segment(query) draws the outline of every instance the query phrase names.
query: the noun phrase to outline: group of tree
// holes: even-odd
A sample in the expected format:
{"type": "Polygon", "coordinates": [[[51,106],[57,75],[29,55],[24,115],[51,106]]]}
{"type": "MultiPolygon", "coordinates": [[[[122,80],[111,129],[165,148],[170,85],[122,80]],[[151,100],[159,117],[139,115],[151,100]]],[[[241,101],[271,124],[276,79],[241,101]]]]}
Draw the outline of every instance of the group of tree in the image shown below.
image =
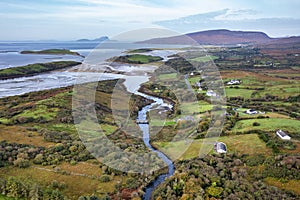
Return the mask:
{"type": "Polygon", "coordinates": [[[40,184],[36,183],[26,180],[21,180],[15,177],[10,177],[6,179],[0,178],[0,193],[8,197],[11,197],[16,199],[20,199],[41,200],[62,200],[66,199],[57,188],[55,189],[51,186],[44,188],[41,187],[40,184]]]}
{"type": "MultiPolygon", "coordinates": [[[[273,163],[269,162],[265,164],[266,160],[257,159],[257,161],[264,166],[265,171],[259,176],[251,171],[247,161],[248,155],[241,156],[233,154],[229,154],[225,155],[209,155],[203,158],[195,158],[190,160],[180,161],[176,162],[176,170],[175,175],[168,179],[156,189],[153,195],[155,199],[206,199],[210,198],[215,199],[257,199],[296,199],[300,197],[292,192],[284,191],[272,186],[268,185],[262,181],[262,177],[266,177],[271,176],[271,172],[280,160],[273,163]],[[273,168],[268,169],[271,165],[273,168]]],[[[295,175],[296,171],[291,169],[291,174],[295,175]]],[[[256,161],[252,161],[252,164],[256,165],[256,161]]],[[[295,161],[293,161],[293,167],[296,166],[295,161]]],[[[285,169],[283,165],[280,169],[285,169]]],[[[286,176],[287,174],[282,175],[286,176]]]]}

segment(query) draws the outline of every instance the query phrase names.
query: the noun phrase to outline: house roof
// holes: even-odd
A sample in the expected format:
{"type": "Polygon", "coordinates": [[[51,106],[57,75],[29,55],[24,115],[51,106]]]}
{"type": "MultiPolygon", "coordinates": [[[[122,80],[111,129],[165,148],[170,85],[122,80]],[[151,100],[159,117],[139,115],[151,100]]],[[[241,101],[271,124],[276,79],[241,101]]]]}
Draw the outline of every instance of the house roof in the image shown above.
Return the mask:
{"type": "Polygon", "coordinates": [[[288,136],[284,131],[280,130],[278,130],[277,133],[282,137],[288,136]]]}
{"type": "Polygon", "coordinates": [[[216,151],[221,150],[225,151],[226,152],[227,151],[227,147],[226,146],[223,142],[218,142],[216,143],[215,144],[215,149],[216,151]]]}
{"type": "Polygon", "coordinates": [[[218,147],[223,150],[226,151],[227,151],[226,145],[223,143],[219,143],[218,147]]]}

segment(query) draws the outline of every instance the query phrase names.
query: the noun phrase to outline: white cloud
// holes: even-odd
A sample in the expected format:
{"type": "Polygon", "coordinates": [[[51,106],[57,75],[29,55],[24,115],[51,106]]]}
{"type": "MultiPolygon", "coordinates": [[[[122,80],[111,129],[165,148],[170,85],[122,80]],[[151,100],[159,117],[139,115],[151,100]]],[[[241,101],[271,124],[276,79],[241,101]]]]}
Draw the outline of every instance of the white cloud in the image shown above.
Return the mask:
{"type": "MultiPolygon", "coordinates": [[[[5,35],[9,36],[13,31],[19,30],[18,25],[22,24],[39,30],[46,23],[50,29],[61,29],[64,24],[69,28],[60,34],[70,35],[69,30],[78,29],[82,29],[82,33],[90,34],[88,28],[97,35],[96,26],[100,31],[105,30],[107,35],[126,30],[149,27],[154,27],[153,22],[158,21],[169,21],[187,16],[227,9],[227,12],[222,15],[216,16],[215,19],[221,21],[243,19],[251,19],[267,17],[284,16],[291,17],[300,13],[295,11],[298,7],[300,0],[280,0],[276,1],[258,0],[249,1],[239,0],[215,0],[211,1],[203,0],[191,0],[187,1],[179,0],[87,0],[58,0],[45,2],[32,0],[22,1],[12,0],[14,1],[4,0],[0,3],[0,12],[2,32],[0,37],[5,35]],[[272,6],[273,2],[278,7],[272,6]]],[[[200,28],[199,26],[193,27],[187,24],[186,28],[200,28]]],[[[204,21],[201,25],[206,25],[208,21],[204,21]]],[[[184,19],[188,22],[192,19],[184,19]]]]}

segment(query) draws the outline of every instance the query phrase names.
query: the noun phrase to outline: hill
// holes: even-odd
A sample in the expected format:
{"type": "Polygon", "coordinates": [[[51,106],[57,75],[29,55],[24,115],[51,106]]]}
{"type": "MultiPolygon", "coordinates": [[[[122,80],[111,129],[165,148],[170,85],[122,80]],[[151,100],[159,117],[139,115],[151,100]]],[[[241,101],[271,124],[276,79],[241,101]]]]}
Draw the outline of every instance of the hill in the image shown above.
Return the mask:
{"type": "Polygon", "coordinates": [[[183,35],[164,38],[156,38],[140,42],[140,43],[159,44],[189,44],[187,45],[193,44],[218,45],[225,45],[244,44],[267,43],[273,40],[266,34],[262,32],[239,31],[233,31],[222,29],[218,30],[211,30],[198,32],[190,33],[183,35]]]}
{"type": "Polygon", "coordinates": [[[256,47],[263,53],[279,60],[282,59],[288,59],[291,66],[292,65],[298,65],[300,62],[300,56],[299,58],[300,50],[300,35],[296,37],[278,38],[263,44],[257,44],[256,47]]]}

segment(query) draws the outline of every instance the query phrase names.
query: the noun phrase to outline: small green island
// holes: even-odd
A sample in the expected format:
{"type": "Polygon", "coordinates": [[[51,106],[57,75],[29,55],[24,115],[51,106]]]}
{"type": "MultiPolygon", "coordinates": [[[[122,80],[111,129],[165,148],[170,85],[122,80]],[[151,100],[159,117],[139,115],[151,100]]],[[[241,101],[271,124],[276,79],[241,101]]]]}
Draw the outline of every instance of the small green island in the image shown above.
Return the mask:
{"type": "Polygon", "coordinates": [[[153,51],[153,49],[146,48],[143,48],[139,49],[134,49],[127,52],[129,53],[145,53],[153,51]]]}
{"type": "Polygon", "coordinates": [[[157,62],[162,60],[164,59],[159,56],[155,56],[139,54],[135,54],[131,55],[127,55],[123,56],[115,57],[109,60],[110,61],[123,63],[138,64],[146,64],[154,62],[157,62]]]}
{"type": "Polygon", "coordinates": [[[0,70],[0,80],[15,78],[23,77],[28,76],[36,75],[37,74],[51,71],[65,68],[75,66],[81,64],[80,62],[70,61],[60,61],[56,62],[42,63],[31,64],[24,66],[8,68],[0,70]]]}
{"type": "Polygon", "coordinates": [[[78,52],[74,52],[67,49],[48,49],[46,50],[35,51],[31,50],[26,50],[19,52],[22,54],[42,54],[59,55],[68,55],[81,56],[78,52]]]}

